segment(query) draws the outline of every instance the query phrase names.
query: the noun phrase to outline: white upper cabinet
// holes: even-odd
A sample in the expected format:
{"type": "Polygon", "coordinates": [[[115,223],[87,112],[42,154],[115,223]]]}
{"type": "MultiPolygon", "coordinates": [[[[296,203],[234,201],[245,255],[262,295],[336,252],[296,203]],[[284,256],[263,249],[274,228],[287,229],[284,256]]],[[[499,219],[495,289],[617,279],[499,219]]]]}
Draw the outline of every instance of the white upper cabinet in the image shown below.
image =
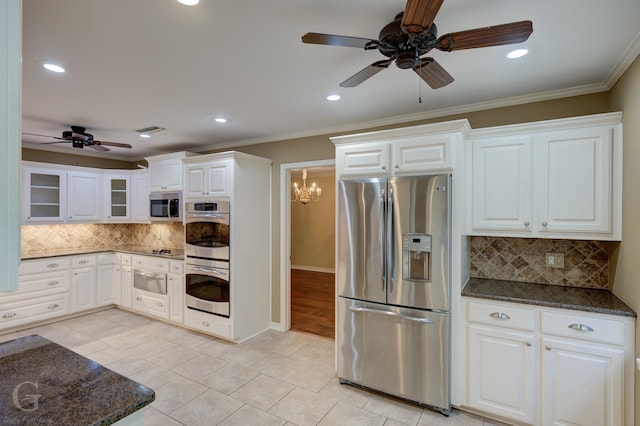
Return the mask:
{"type": "Polygon", "coordinates": [[[146,158],[149,166],[150,180],[150,192],[179,191],[183,189],[183,176],[182,159],[194,155],[193,153],[184,151],[168,154],[164,154],[146,158]]]}
{"type": "Polygon", "coordinates": [[[103,177],[104,186],[103,190],[104,198],[103,221],[112,223],[123,222],[131,222],[131,181],[129,175],[119,174],[105,174],[103,177]]]}
{"type": "Polygon", "coordinates": [[[100,222],[102,217],[101,211],[102,201],[101,173],[72,171],[67,173],[68,186],[67,201],[68,205],[67,210],[67,222],[100,222]]]}
{"type": "Polygon", "coordinates": [[[131,173],[131,189],[132,193],[131,210],[131,221],[135,223],[149,223],[150,219],[149,217],[150,213],[149,190],[149,175],[148,171],[139,171],[131,173]]]}
{"type": "Polygon", "coordinates": [[[65,221],[66,215],[66,171],[38,168],[24,167],[23,172],[22,219],[23,223],[60,223],[65,221]]]}
{"type": "Polygon", "coordinates": [[[620,112],[599,115],[475,131],[472,143],[471,222],[472,234],[481,235],[610,240],[619,240],[621,235],[622,147],[622,129],[620,112]]]}
{"type": "Polygon", "coordinates": [[[185,164],[184,171],[184,198],[230,197],[232,192],[233,168],[233,160],[226,159],[199,163],[185,164]]]}
{"type": "Polygon", "coordinates": [[[339,177],[380,177],[396,175],[412,175],[436,172],[446,172],[451,170],[456,166],[452,162],[454,147],[457,141],[462,141],[470,129],[466,119],[448,122],[417,126],[330,138],[336,146],[336,172],[339,177]]]}

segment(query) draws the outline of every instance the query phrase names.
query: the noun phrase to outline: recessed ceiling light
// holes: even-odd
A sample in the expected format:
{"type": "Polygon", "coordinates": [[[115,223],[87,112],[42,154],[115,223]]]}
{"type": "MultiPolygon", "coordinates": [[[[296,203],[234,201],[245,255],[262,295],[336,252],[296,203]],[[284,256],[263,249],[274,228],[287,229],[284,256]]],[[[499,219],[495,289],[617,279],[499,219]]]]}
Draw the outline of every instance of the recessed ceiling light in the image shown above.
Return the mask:
{"type": "Polygon", "coordinates": [[[330,95],[329,95],[325,98],[329,101],[337,101],[341,99],[341,96],[337,94],[332,94],[330,95]]]}
{"type": "Polygon", "coordinates": [[[64,73],[65,71],[65,69],[59,65],[51,63],[47,63],[43,64],[44,68],[50,71],[58,73],[64,73]]]}
{"type": "Polygon", "coordinates": [[[140,134],[140,137],[143,138],[149,138],[152,137],[148,134],[140,134]]]}
{"type": "Polygon", "coordinates": [[[224,124],[222,123],[227,123],[228,120],[225,118],[221,117],[218,117],[214,118],[214,120],[216,123],[219,123],[224,124]]]}
{"type": "Polygon", "coordinates": [[[519,58],[525,56],[528,52],[528,50],[526,49],[517,49],[508,53],[507,56],[510,59],[514,59],[519,58]]]}
{"type": "Polygon", "coordinates": [[[197,5],[199,2],[199,0],[178,0],[178,2],[184,5],[191,6],[197,5]]]}

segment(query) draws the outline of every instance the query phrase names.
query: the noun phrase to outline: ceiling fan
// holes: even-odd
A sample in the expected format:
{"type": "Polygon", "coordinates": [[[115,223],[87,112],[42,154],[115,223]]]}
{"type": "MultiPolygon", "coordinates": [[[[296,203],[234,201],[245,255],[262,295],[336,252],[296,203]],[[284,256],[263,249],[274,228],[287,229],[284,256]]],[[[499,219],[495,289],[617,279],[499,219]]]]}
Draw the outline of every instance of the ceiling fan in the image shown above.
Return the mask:
{"type": "Polygon", "coordinates": [[[62,137],[51,136],[28,133],[22,133],[25,135],[36,136],[56,139],[60,141],[52,142],[47,142],[43,144],[67,143],[71,143],[74,148],[82,148],[86,147],[97,151],[106,152],[111,150],[105,146],[110,146],[124,148],[132,148],[132,146],[128,144],[122,143],[101,141],[95,140],[92,134],[86,133],[86,128],[79,126],[70,126],[71,130],[63,131],[62,133],[62,137]]]}
{"type": "Polygon", "coordinates": [[[446,34],[438,37],[436,24],[434,20],[444,0],[407,0],[405,10],[397,15],[394,20],[383,27],[379,34],[378,40],[346,36],[317,33],[307,33],[302,38],[303,43],[362,48],[369,50],[377,49],[388,58],[374,62],[341,83],[341,87],[355,87],[384,69],[395,61],[397,67],[403,69],[413,69],[433,90],[453,83],[454,79],[434,58],[421,56],[434,49],[448,52],[459,50],[519,43],[526,41],[533,30],[531,21],[522,21],[446,34]]]}

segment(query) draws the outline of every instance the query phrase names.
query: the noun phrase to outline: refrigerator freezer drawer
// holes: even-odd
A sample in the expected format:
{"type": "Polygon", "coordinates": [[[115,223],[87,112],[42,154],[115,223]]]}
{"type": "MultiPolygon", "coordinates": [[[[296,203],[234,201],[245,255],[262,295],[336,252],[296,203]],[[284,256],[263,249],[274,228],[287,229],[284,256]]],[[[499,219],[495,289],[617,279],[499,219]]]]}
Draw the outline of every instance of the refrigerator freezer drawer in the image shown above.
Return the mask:
{"type": "Polygon", "coordinates": [[[437,408],[448,413],[450,409],[450,314],[396,307],[375,303],[359,301],[340,297],[338,301],[338,325],[339,329],[337,333],[338,375],[340,379],[393,395],[437,408]]]}

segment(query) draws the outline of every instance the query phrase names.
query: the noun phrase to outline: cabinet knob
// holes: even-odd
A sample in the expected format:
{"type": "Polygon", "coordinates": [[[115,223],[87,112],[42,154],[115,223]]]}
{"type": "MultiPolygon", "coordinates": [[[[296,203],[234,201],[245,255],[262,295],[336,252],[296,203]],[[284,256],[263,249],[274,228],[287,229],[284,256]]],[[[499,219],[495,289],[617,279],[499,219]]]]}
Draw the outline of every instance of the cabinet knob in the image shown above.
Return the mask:
{"type": "Polygon", "coordinates": [[[525,221],[524,224],[525,227],[529,227],[530,226],[530,222],[529,221],[525,221]]]}
{"type": "Polygon", "coordinates": [[[399,164],[396,164],[395,167],[397,169],[401,168],[400,167],[399,164]]]}
{"type": "Polygon", "coordinates": [[[142,298],[140,297],[136,297],[136,301],[141,302],[142,302],[142,298]]]}
{"type": "Polygon", "coordinates": [[[549,224],[545,221],[544,221],[540,224],[544,227],[547,227],[548,225],[549,224]]]}
{"type": "Polygon", "coordinates": [[[386,166],[383,165],[381,168],[383,169],[381,170],[386,170],[386,166]]]}
{"type": "Polygon", "coordinates": [[[204,321],[203,320],[202,325],[209,327],[210,325],[210,323],[206,321],[204,321]]]}
{"type": "Polygon", "coordinates": [[[545,345],[545,349],[548,351],[551,351],[552,349],[553,348],[547,345],[545,345]]]}
{"type": "Polygon", "coordinates": [[[1,317],[4,318],[11,318],[17,315],[15,314],[17,313],[11,312],[5,314],[1,317]]]}
{"type": "Polygon", "coordinates": [[[531,347],[532,345],[532,343],[528,341],[526,342],[525,343],[527,347],[531,347]]]}
{"type": "Polygon", "coordinates": [[[157,302],[157,306],[162,307],[163,307],[163,303],[161,302],[157,302]]]}

